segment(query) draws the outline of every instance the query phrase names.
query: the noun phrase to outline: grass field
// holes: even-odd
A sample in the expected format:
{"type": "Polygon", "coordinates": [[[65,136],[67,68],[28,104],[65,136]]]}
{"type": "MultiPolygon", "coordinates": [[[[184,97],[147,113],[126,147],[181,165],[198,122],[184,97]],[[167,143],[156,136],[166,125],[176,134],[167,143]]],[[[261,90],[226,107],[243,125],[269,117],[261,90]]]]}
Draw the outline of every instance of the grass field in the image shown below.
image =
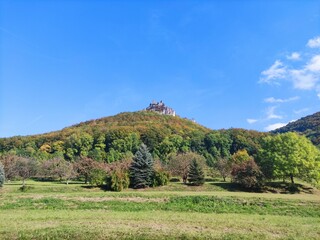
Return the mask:
{"type": "Polygon", "coordinates": [[[320,239],[320,196],[319,191],[306,187],[299,194],[279,193],[275,191],[264,193],[257,193],[236,191],[226,183],[207,183],[202,187],[185,186],[180,183],[171,183],[167,186],[153,189],[139,190],[128,190],[119,193],[106,191],[77,183],[67,185],[56,182],[44,182],[28,181],[29,190],[25,193],[19,190],[20,182],[13,182],[5,185],[0,191],[0,239],[146,239],[320,239]]]}

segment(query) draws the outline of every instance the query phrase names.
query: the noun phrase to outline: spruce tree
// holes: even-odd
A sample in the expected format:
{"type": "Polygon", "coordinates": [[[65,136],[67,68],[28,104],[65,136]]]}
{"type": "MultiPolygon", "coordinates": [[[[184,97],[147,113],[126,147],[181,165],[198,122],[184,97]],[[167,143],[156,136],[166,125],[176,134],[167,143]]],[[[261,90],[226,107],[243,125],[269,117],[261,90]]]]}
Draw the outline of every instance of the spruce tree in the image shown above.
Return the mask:
{"type": "Polygon", "coordinates": [[[196,159],[193,159],[189,168],[188,176],[188,180],[192,185],[199,186],[204,184],[205,180],[204,174],[203,170],[201,166],[196,159]]]}
{"type": "Polygon", "coordinates": [[[5,174],[3,166],[2,166],[0,162],[0,186],[1,188],[4,183],[5,179],[5,174]]]}
{"type": "Polygon", "coordinates": [[[133,188],[144,188],[152,185],[153,167],[153,159],[146,145],[142,143],[139,149],[133,158],[133,161],[129,169],[130,173],[130,183],[133,188]]]}

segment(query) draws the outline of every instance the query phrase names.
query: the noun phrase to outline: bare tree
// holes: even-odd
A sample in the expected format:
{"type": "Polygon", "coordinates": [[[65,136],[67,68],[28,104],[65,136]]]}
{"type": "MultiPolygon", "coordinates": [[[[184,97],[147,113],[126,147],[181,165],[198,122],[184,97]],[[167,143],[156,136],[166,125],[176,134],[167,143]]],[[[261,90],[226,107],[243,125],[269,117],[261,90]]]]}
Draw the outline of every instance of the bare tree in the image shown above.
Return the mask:
{"type": "Polygon", "coordinates": [[[8,154],[1,156],[0,161],[2,164],[5,172],[5,176],[6,180],[12,180],[16,178],[17,176],[17,174],[15,166],[16,162],[19,157],[15,155],[11,154],[8,154]]]}
{"type": "Polygon", "coordinates": [[[192,152],[186,152],[188,153],[184,153],[173,156],[169,159],[168,168],[172,176],[178,176],[182,178],[184,184],[188,183],[187,182],[188,175],[189,169],[191,163],[194,159],[200,163],[202,167],[203,166],[205,165],[205,161],[204,157],[196,153],[192,152]]]}
{"type": "Polygon", "coordinates": [[[227,158],[219,158],[216,163],[215,165],[217,169],[222,177],[224,182],[226,181],[226,177],[228,177],[230,175],[232,166],[231,161],[227,158]]]}
{"type": "Polygon", "coordinates": [[[22,157],[18,157],[18,158],[15,164],[14,171],[17,175],[19,177],[22,179],[22,184],[24,188],[25,185],[25,180],[36,175],[37,171],[37,162],[33,159],[26,158],[22,157]]]}

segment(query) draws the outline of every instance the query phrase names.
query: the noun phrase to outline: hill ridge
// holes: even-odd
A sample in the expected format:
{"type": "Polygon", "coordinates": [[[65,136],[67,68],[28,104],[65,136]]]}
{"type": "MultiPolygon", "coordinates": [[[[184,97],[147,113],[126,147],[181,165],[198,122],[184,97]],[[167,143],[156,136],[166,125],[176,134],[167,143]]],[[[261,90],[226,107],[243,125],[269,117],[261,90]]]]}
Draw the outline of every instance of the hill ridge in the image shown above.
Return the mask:
{"type": "Polygon", "coordinates": [[[278,129],[272,131],[270,132],[274,133],[297,132],[302,134],[309,138],[315,145],[319,146],[320,144],[320,112],[316,112],[316,113],[303,117],[293,122],[288,123],[287,125],[278,129]]]}

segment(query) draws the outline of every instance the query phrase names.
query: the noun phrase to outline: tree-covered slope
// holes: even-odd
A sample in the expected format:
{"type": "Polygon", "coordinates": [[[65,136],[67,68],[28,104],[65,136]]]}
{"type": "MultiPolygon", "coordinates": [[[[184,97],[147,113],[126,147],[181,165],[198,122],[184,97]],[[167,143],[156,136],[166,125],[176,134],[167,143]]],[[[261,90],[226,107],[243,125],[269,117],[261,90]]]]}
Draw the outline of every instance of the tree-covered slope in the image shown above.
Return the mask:
{"type": "Polygon", "coordinates": [[[272,132],[276,133],[295,132],[296,132],[300,133],[308,137],[315,145],[319,146],[320,144],[320,112],[317,112],[317,113],[304,117],[296,121],[292,122],[281,128],[277,129],[272,132]]]}
{"type": "Polygon", "coordinates": [[[146,144],[153,156],[163,161],[167,161],[170,155],[174,153],[193,151],[205,156],[208,162],[212,162],[219,157],[226,157],[240,149],[246,149],[251,154],[255,154],[260,145],[260,140],[266,133],[241,129],[232,129],[215,131],[207,128],[187,119],[176,116],[162,115],[154,112],[144,111],[137,112],[127,112],[118,114],[114,116],[88,121],[57,131],[38,135],[26,136],[19,136],[0,139],[0,155],[8,153],[30,157],[38,159],[46,159],[56,157],[61,157],[72,161],[79,157],[89,157],[99,161],[113,162],[134,154],[141,143],[146,144]]]}

